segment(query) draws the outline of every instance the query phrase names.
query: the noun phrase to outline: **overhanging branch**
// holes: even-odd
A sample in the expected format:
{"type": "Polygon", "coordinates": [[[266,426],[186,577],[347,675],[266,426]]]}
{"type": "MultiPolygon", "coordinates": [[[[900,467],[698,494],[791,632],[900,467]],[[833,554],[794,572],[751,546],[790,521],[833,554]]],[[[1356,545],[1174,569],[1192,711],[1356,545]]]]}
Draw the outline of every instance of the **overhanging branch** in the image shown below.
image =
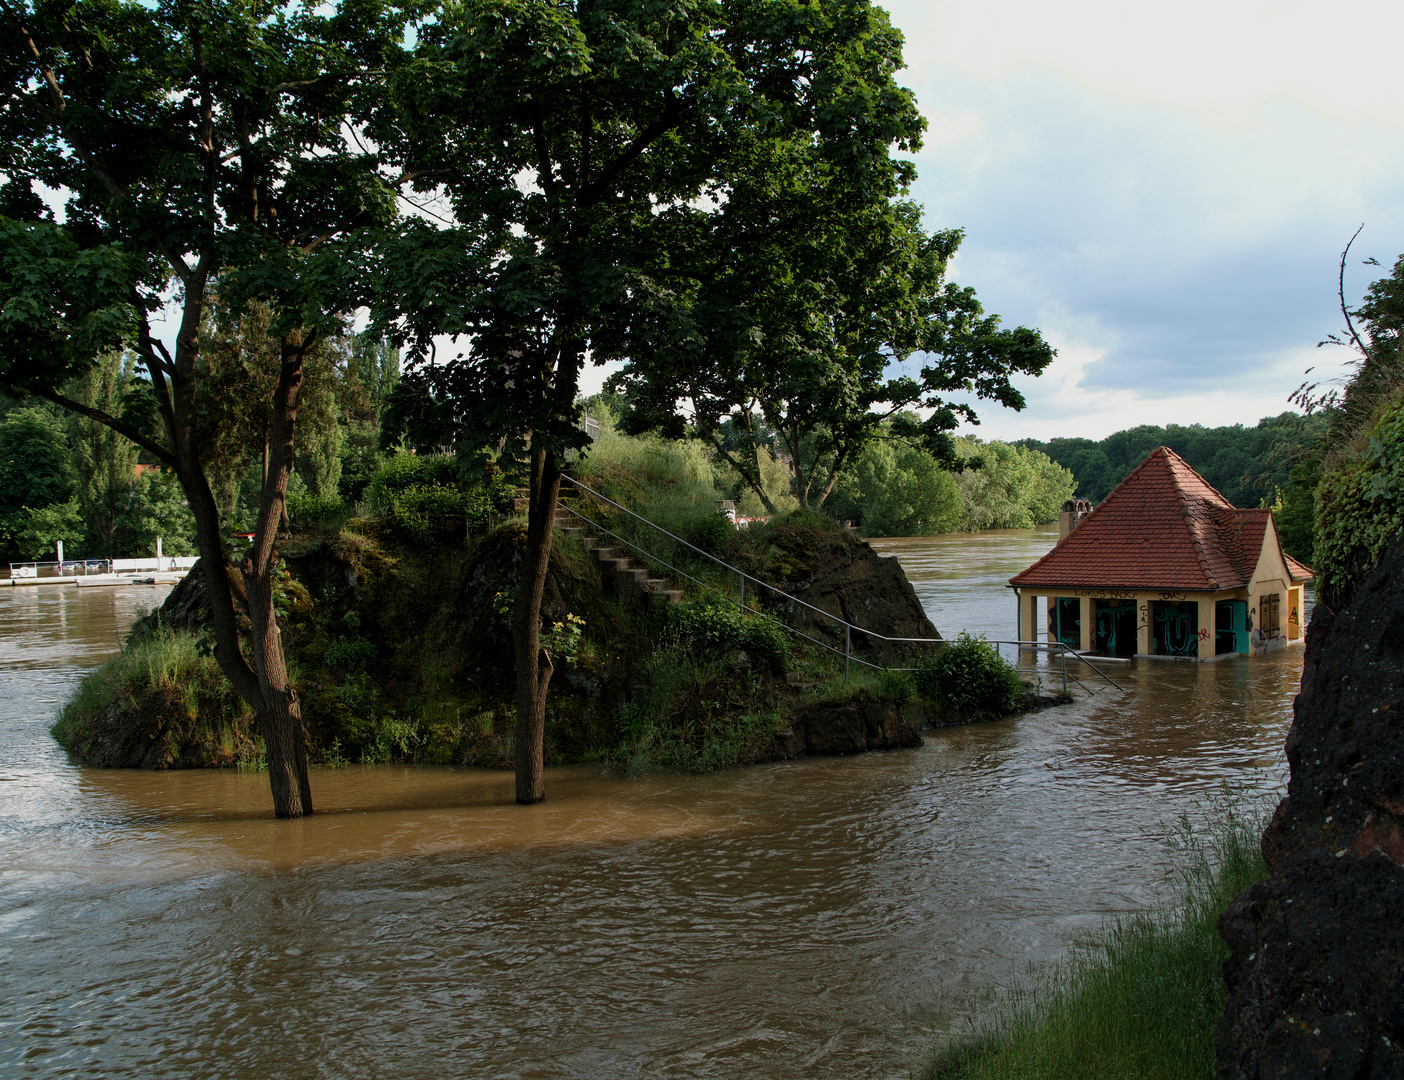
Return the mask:
{"type": "Polygon", "coordinates": [[[176,459],[170,452],[129,424],[98,409],[93,408],[47,388],[40,388],[33,391],[36,395],[44,398],[66,409],[103,424],[150,453],[163,463],[174,469],[176,465],[176,459]]]}

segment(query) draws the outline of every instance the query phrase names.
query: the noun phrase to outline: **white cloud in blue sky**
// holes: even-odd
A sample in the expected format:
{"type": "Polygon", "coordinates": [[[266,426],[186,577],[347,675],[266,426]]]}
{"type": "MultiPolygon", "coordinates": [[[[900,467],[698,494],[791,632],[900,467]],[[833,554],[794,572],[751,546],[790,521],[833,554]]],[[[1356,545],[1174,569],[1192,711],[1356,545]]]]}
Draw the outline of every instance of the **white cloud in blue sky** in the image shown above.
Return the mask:
{"type": "MultiPolygon", "coordinates": [[[[986,406],[979,434],[988,437],[1102,435],[1138,423],[1249,423],[1282,410],[1309,365],[1337,368],[1346,355],[1313,347],[1340,323],[1335,297],[1337,257],[1356,226],[1366,224],[1353,253],[1391,263],[1404,249],[1404,97],[1398,94],[1386,43],[1404,31],[1404,16],[1382,5],[1356,4],[1335,9],[1239,2],[1181,7],[1172,26],[1156,10],[1084,1],[1054,6],[995,0],[976,7],[913,2],[893,6],[893,21],[908,34],[906,82],[932,124],[913,194],[925,207],[928,227],[962,226],[968,233],[953,274],[1010,324],[1038,325],[1061,352],[1043,378],[1022,383],[1031,407],[1020,415],[986,406]],[[1336,42],[1349,31],[1351,50],[1336,42]]],[[[1377,273],[1352,258],[1346,295],[1356,297],[1377,273]]]]}

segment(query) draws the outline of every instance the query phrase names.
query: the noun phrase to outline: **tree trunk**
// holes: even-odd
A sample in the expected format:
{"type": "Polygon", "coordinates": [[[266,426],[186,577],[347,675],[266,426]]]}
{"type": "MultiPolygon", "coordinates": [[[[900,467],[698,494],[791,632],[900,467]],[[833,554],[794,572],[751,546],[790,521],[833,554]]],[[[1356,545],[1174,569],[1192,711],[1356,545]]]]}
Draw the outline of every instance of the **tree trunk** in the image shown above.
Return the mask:
{"type": "Polygon", "coordinates": [[[304,730],[297,696],[287,680],[286,663],[273,605],[273,576],[277,565],[276,530],[282,518],[291,465],[297,400],[305,351],[300,332],[294,332],[283,342],[279,379],[273,404],[268,462],[255,534],[241,567],[243,599],[251,626],[252,668],[240,645],[238,621],[218,508],[202,467],[196,416],[194,366],[198,351],[199,296],[187,296],[187,309],[177,344],[177,356],[168,389],[161,364],[149,365],[170,434],[176,460],[176,471],[196,525],[196,539],[210,605],[216,660],[238,694],[257,712],[263,736],[276,817],[297,818],[312,813],[304,730]]]}
{"type": "Polygon", "coordinates": [[[754,457],[756,467],[754,476],[743,467],[740,461],[727,450],[713,432],[709,437],[714,448],[738,473],[746,484],[758,497],[765,509],[773,516],[778,515],[778,510],[765,491],[761,482],[759,461],[760,447],[756,445],[754,457]]]}
{"type": "Polygon", "coordinates": [[[554,665],[540,644],[541,606],[550,557],[553,526],[560,485],[560,473],[553,456],[543,449],[532,455],[526,549],[513,612],[513,630],[517,693],[517,721],[515,738],[516,800],[522,804],[536,804],[545,799],[544,772],[544,728],[546,696],[554,665]]]}
{"type": "Polygon", "coordinates": [[[286,494],[293,461],[297,399],[303,376],[303,358],[306,351],[301,330],[295,330],[282,342],[279,380],[275,391],[268,437],[259,515],[255,534],[241,566],[250,618],[254,673],[257,679],[257,710],[265,744],[265,751],[276,815],[286,819],[312,814],[305,731],[298,698],[287,677],[286,661],[274,607],[274,587],[278,561],[275,538],[286,513],[286,494]]]}

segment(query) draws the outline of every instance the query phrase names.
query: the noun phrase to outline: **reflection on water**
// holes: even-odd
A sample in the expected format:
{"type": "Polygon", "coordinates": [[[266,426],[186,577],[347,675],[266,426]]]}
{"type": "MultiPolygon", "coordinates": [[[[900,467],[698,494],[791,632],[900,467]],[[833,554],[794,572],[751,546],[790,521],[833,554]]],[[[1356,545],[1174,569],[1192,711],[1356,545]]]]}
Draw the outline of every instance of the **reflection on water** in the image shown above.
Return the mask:
{"type": "MultiPolygon", "coordinates": [[[[266,776],[228,772],[147,773],[73,768],[46,736],[53,709],[80,672],[112,648],[145,594],[54,589],[0,597],[0,928],[0,1071],[7,1075],[489,1077],[902,1077],[934,1027],[956,1021],[1024,964],[1054,956],[1108,913],[1141,907],[1175,887],[1165,834],[1182,810],[1196,815],[1225,781],[1264,793],[1283,782],[1281,744],[1301,663],[1298,649],[1251,663],[1119,665],[1116,676],[1129,688],[1028,718],[934,733],[920,750],[779,764],[703,777],[608,778],[588,766],[551,770],[544,806],[516,808],[509,773],[355,766],[314,775],[318,815],[301,823],[270,820],[266,776]]],[[[1052,537],[1019,532],[895,543],[938,627],[1009,636],[1014,604],[1002,582],[1052,544],[1052,537]]]]}

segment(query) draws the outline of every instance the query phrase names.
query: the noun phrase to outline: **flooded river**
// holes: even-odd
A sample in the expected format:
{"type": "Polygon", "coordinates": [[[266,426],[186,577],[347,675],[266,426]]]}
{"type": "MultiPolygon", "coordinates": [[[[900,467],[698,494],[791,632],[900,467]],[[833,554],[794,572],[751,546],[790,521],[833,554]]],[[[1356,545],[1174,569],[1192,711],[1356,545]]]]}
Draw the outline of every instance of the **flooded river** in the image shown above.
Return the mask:
{"type": "MultiPolygon", "coordinates": [[[[1286,774],[1281,747],[1299,674],[1299,648],[1253,662],[1118,664],[1114,675],[1125,687],[1027,718],[929,734],[923,749],[772,765],[702,777],[611,778],[583,766],[549,771],[547,804],[517,808],[506,772],[352,766],[313,774],[318,815],[301,823],[271,821],[266,775],[231,772],[144,773],[73,768],[46,733],[57,706],[79,676],[113,649],[138,608],[160,599],[155,590],[49,588],[0,591],[0,1073],[6,1076],[259,1077],[766,1077],[904,1077],[934,1032],[976,1012],[986,993],[1114,914],[1142,907],[1175,891],[1170,833],[1182,812],[1196,818],[1225,781],[1251,793],[1277,790],[1286,774]]],[[[937,627],[1011,637],[1015,604],[1003,581],[1052,546],[1056,530],[879,543],[903,559],[937,627]]]]}

